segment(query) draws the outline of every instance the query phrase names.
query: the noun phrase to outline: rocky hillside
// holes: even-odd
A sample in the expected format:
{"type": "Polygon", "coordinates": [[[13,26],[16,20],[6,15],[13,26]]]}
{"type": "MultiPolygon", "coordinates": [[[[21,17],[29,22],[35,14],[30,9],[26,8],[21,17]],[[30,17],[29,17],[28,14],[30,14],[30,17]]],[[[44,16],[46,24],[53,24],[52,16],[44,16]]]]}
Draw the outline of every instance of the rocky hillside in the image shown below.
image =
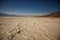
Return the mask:
{"type": "Polygon", "coordinates": [[[57,12],[53,13],[49,14],[51,15],[47,15],[47,16],[52,17],[60,17],[60,12],[57,12]]]}
{"type": "Polygon", "coordinates": [[[60,12],[55,12],[48,15],[44,15],[47,17],[60,17],[60,12]]]}
{"type": "Polygon", "coordinates": [[[38,17],[59,17],[60,19],[60,12],[53,12],[55,13],[51,13],[47,15],[37,16],[38,17]]]}

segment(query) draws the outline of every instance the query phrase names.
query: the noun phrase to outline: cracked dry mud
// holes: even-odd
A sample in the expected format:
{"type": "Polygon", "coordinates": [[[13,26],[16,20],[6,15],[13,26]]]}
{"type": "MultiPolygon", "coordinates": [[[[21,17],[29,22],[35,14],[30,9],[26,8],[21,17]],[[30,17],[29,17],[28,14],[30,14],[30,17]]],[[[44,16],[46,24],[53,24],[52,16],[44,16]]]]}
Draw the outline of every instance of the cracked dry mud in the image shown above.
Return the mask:
{"type": "Polygon", "coordinates": [[[44,17],[0,17],[0,40],[60,40],[60,18],[44,17]]]}

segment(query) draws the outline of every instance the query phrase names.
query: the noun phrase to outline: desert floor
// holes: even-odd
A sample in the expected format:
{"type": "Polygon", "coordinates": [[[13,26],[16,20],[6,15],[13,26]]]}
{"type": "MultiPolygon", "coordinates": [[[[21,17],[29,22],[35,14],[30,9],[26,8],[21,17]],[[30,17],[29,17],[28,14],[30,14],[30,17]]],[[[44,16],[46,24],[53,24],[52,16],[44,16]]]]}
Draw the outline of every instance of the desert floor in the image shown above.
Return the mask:
{"type": "Polygon", "coordinates": [[[44,17],[0,17],[0,40],[60,40],[60,18],[44,17]]]}

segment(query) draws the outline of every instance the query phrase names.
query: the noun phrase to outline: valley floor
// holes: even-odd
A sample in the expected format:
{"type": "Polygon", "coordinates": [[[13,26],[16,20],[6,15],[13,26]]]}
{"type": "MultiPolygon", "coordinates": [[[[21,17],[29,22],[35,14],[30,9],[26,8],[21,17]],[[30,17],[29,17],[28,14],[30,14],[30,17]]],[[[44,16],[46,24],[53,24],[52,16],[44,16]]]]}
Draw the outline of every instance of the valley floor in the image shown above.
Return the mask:
{"type": "Polygon", "coordinates": [[[0,17],[0,40],[60,40],[60,18],[44,17],[0,17]]]}

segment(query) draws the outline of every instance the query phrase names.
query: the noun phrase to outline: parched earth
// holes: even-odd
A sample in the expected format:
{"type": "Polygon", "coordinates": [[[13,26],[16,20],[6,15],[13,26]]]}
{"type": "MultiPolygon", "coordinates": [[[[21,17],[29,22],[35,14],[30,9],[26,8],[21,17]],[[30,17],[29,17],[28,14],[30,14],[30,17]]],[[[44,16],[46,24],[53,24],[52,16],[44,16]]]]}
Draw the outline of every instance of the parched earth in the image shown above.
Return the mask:
{"type": "Polygon", "coordinates": [[[44,17],[0,17],[0,40],[60,40],[60,18],[44,17]]]}

